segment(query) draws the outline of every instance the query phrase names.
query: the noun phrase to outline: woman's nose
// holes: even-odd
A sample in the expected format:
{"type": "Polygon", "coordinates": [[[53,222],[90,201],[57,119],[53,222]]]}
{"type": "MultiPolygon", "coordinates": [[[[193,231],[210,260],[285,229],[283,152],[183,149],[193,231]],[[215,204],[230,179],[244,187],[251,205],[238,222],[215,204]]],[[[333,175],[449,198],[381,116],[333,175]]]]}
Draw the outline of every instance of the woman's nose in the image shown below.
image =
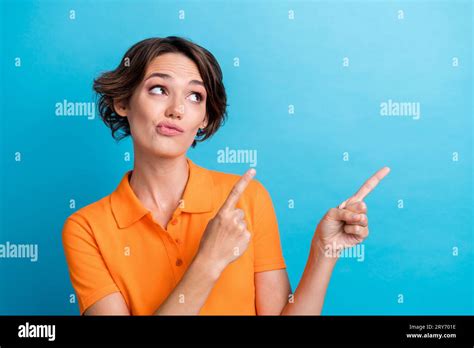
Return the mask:
{"type": "Polygon", "coordinates": [[[183,103],[173,101],[171,105],[170,106],[168,113],[167,111],[167,116],[180,119],[183,117],[184,113],[184,104],[181,104],[183,103]]]}

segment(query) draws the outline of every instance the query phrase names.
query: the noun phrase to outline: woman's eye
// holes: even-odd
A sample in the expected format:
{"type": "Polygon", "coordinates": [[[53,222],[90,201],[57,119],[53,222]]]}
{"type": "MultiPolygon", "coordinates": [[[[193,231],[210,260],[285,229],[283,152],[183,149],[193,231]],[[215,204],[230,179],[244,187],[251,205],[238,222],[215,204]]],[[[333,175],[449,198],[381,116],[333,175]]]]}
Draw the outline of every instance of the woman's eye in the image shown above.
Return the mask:
{"type": "Polygon", "coordinates": [[[200,102],[202,101],[202,95],[199,93],[194,93],[191,95],[197,96],[198,99],[197,100],[193,100],[193,101],[200,102]]]}
{"type": "Polygon", "coordinates": [[[161,93],[156,92],[158,93],[155,93],[152,91],[156,90],[160,90],[164,91],[164,88],[161,86],[154,86],[149,90],[154,94],[163,94],[161,93]]]}

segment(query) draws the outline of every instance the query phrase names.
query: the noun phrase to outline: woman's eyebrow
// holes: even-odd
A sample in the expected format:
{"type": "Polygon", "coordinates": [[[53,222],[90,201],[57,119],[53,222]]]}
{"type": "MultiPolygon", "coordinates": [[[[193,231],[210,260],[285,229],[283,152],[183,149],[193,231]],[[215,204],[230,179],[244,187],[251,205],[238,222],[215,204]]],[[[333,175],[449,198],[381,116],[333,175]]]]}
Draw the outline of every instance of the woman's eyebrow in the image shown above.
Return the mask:
{"type": "MultiPolygon", "coordinates": [[[[167,74],[163,73],[156,72],[151,74],[145,79],[145,81],[153,77],[160,77],[164,79],[173,79],[173,77],[167,74]]],[[[204,87],[204,83],[202,81],[196,80],[192,80],[188,83],[194,85],[199,85],[203,87],[204,87]]]]}

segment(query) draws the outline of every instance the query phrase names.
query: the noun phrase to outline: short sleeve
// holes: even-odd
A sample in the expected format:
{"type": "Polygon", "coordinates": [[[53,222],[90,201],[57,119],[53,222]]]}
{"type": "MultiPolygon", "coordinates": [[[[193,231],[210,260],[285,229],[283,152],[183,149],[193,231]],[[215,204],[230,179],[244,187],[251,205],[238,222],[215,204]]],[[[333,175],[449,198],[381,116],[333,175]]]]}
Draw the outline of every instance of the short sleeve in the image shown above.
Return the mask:
{"type": "Polygon", "coordinates": [[[80,315],[83,315],[86,309],[103,297],[111,293],[119,291],[108,270],[89,226],[85,223],[81,223],[70,217],[65,222],[62,233],[62,241],[67,263],[69,268],[69,275],[78,300],[79,305],[80,315]]]}
{"type": "Polygon", "coordinates": [[[268,192],[262,184],[256,180],[258,187],[256,202],[256,213],[255,222],[253,227],[254,239],[254,272],[259,272],[286,268],[286,266],[282,252],[277,219],[272,200],[268,192]]]}

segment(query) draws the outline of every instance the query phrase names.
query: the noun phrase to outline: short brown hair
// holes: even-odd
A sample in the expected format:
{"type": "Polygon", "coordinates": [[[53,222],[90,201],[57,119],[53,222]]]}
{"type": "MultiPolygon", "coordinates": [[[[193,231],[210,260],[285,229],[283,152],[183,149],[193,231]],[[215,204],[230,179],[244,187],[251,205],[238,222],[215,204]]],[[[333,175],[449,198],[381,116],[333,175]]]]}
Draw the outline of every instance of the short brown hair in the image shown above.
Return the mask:
{"type": "Polygon", "coordinates": [[[196,64],[204,83],[207,94],[206,103],[206,112],[208,119],[208,125],[203,129],[198,131],[196,138],[192,144],[193,149],[199,141],[204,141],[213,135],[227,119],[227,97],[223,82],[223,75],[220,67],[216,59],[209,51],[186,38],[174,36],[169,36],[164,38],[148,38],[137,43],[128,49],[118,67],[114,70],[106,72],[94,80],[93,88],[98,98],[98,110],[103,121],[112,130],[112,137],[118,141],[130,135],[130,125],[127,117],[121,117],[114,111],[113,100],[128,101],[135,89],[143,79],[148,64],[159,55],[166,53],[181,53],[188,57],[196,64]]]}

